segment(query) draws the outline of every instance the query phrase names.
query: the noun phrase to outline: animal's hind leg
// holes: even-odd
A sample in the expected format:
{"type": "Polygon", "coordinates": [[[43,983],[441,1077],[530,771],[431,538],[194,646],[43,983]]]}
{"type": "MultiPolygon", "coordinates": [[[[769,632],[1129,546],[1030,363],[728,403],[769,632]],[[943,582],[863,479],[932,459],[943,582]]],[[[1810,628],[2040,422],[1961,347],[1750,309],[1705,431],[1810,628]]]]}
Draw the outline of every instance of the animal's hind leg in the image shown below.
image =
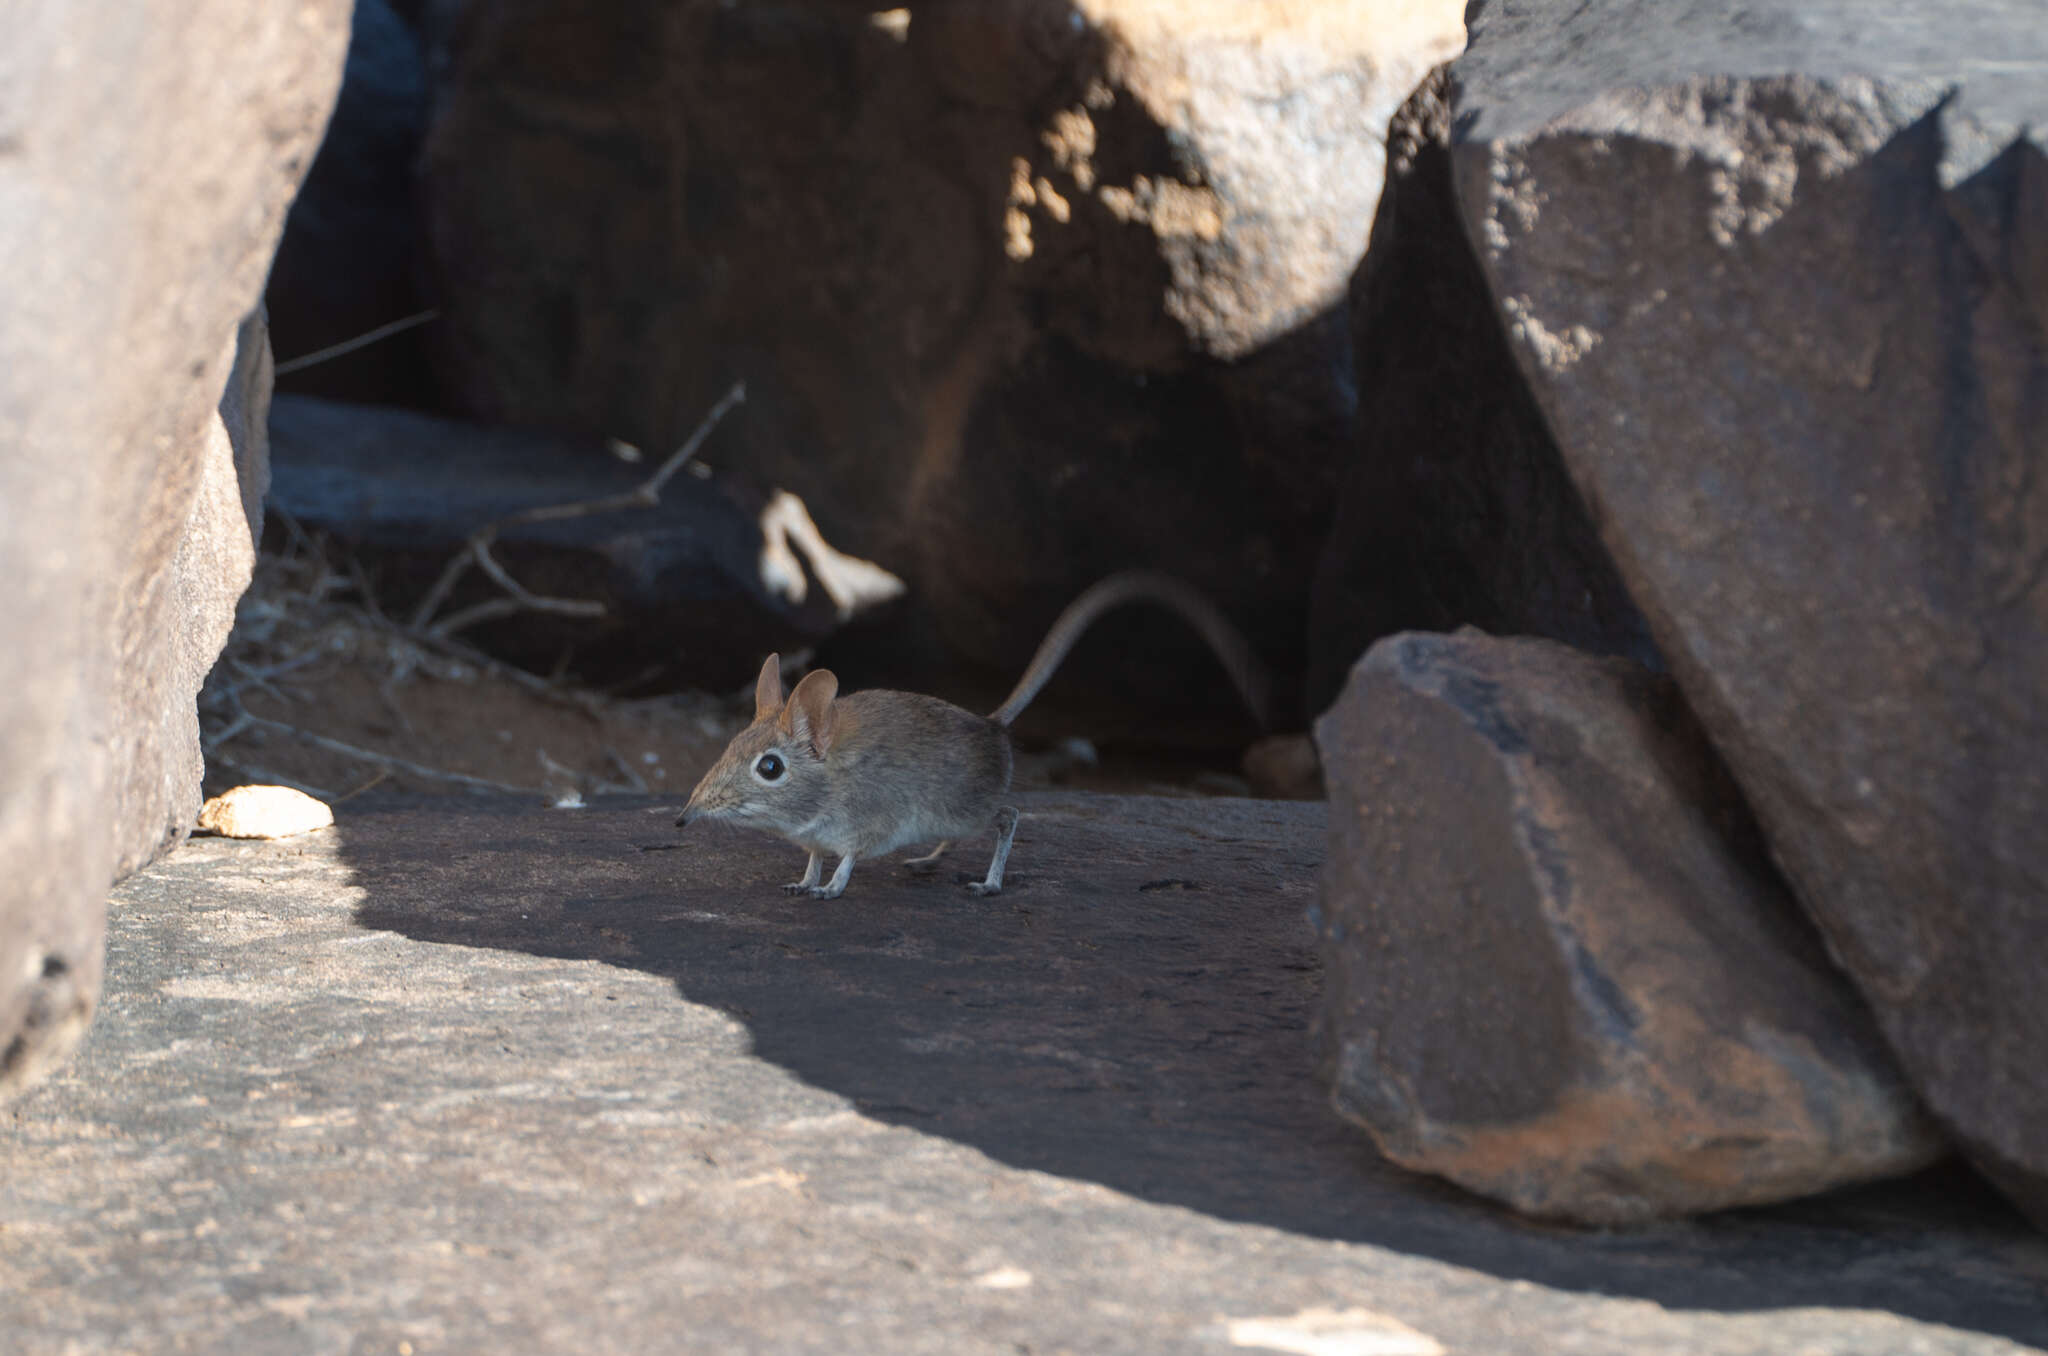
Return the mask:
{"type": "Polygon", "coordinates": [[[923,856],[907,859],[902,864],[906,869],[921,874],[928,874],[935,870],[940,859],[950,846],[951,840],[943,840],[930,852],[923,856]]]}
{"type": "Polygon", "coordinates": [[[1018,820],[1018,810],[1012,806],[1002,806],[997,813],[998,836],[993,857],[985,879],[967,886],[969,892],[985,896],[1000,893],[1005,868],[1018,820]]]}

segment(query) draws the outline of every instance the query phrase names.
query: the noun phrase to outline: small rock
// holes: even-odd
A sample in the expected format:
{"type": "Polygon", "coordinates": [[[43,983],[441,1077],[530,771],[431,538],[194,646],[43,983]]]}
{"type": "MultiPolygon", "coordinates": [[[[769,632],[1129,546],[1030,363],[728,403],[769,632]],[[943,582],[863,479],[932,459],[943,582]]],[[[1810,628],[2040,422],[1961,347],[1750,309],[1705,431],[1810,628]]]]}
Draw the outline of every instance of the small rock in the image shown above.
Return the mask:
{"type": "Polygon", "coordinates": [[[1242,760],[1242,770],[1254,794],[1263,798],[1297,800],[1318,800],[1325,796],[1322,771],[1313,740],[1306,733],[1269,736],[1256,741],[1247,748],[1242,760]]]}
{"type": "Polygon", "coordinates": [[[1602,1226],[1783,1199],[1923,1166],[1941,1147],[1848,981],[1833,969],[1774,869],[1746,808],[1670,682],[1627,660],[1594,658],[1549,641],[1494,639],[1468,629],[1452,636],[1405,633],[1375,645],[1316,729],[1332,800],[1324,883],[1325,1037],[1338,1110],[1367,1127],[1387,1157],[1537,1215],[1602,1226]]]}
{"type": "Polygon", "coordinates": [[[282,839],[333,825],[334,818],[329,805],[294,788],[272,785],[242,785],[206,801],[198,815],[198,827],[224,837],[255,839],[282,839]]]}

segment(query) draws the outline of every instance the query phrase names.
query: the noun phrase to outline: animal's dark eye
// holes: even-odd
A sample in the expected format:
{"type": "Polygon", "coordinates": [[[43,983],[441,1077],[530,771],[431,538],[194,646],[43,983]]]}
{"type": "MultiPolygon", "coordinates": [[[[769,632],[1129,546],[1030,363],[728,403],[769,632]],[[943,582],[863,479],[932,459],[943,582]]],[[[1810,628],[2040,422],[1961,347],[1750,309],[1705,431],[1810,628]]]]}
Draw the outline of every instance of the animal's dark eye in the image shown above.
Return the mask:
{"type": "Polygon", "coordinates": [[[772,782],[781,778],[785,770],[784,761],[778,754],[771,752],[761,756],[754,766],[754,770],[763,780],[772,782]]]}

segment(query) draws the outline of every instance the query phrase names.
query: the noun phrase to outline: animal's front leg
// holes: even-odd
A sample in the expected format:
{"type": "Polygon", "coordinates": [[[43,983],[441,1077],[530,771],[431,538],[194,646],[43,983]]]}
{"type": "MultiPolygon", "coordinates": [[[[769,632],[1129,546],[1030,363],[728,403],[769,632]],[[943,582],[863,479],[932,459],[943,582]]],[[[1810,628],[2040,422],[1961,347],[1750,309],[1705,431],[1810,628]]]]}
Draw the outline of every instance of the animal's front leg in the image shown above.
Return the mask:
{"type": "MultiPolygon", "coordinates": [[[[830,881],[822,886],[812,885],[809,892],[814,898],[831,899],[839,897],[844,891],[850,878],[855,856],[849,852],[842,856],[830,881]]],[[[814,864],[819,860],[814,856],[814,864]]],[[[815,880],[815,873],[811,879],[815,880]]]]}
{"type": "Polygon", "coordinates": [[[802,878],[797,882],[786,884],[781,887],[785,893],[795,895],[815,891],[822,873],[822,853],[810,852],[806,870],[802,878]]]}

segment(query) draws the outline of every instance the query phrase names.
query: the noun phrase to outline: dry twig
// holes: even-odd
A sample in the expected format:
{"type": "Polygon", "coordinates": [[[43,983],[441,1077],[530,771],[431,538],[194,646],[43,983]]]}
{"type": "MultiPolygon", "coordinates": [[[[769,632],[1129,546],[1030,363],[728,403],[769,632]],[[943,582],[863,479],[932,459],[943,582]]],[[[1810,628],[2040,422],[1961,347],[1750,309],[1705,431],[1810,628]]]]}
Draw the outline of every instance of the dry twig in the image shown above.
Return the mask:
{"type": "Polygon", "coordinates": [[[745,398],[744,382],[737,382],[706,415],[686,441],[644,482],[627,492],[576,502],[521,510],[475,530],[437,578],[409,619],[410,630],[439,638],[485,620],[525,609],[577,616],[604,616],[605,604],[592,600],[554,598],[532,593],[514,580],[490,551],[500,534],[515,527],[658,505],[662,489],[693,456],[726,413],[745,398]],[[467,608],[437,623],[433,619],[468,568],[474,564],[510,595],[467,608]]]}
{"type": "MultiPolygon", "coordinates": [[[[343,797],[249,762],[229,746],[253,732],[275,732],[375,769],[375,774],[346,795],[359,794],[395,775],[479,791],[545,794],[546,786],[519,786],[437,767],[352,744],[246,708],[243,693],[260,692],[277,707],[300,702],[284,681],[323,660],[380,654],[389,670],[377,691],[402,726],[412,725],[397,699],[397,688],[419,675],[464,682],[480,677],[498,678],[599,722],[610,705],[606,695],[496,660],[453,634],[485,618],[530,610],[601,616],[604,605],[593,601],[543,598],[518,584],[491,551],[500,533],[520,525],[656,505],[668,481],[690,462],[721,418],[745,396],[737,384],[648,479],[627,493],[523,511],[478,529],[443,571],[427,597],[408,620],[393,618],[378,608],[370,579],[356,558],[345,555],[339,567],[329,561],[328,548],[279,506],[269,509],[285,531],[284,551],[259,557],[257,576],[243,600],[228,647],[201,694],[202,747],[209,764],[258,780],[294,787],[331,803],[343,797]],[[457,579],[472,564],[508,595],[435,619],[457,579]]],[[[596,792],[647,791],[646,782],[615,750],[605,752],[620,778],[590,777],[556,765],[555,778],[567,776],[596,792]]]]}

